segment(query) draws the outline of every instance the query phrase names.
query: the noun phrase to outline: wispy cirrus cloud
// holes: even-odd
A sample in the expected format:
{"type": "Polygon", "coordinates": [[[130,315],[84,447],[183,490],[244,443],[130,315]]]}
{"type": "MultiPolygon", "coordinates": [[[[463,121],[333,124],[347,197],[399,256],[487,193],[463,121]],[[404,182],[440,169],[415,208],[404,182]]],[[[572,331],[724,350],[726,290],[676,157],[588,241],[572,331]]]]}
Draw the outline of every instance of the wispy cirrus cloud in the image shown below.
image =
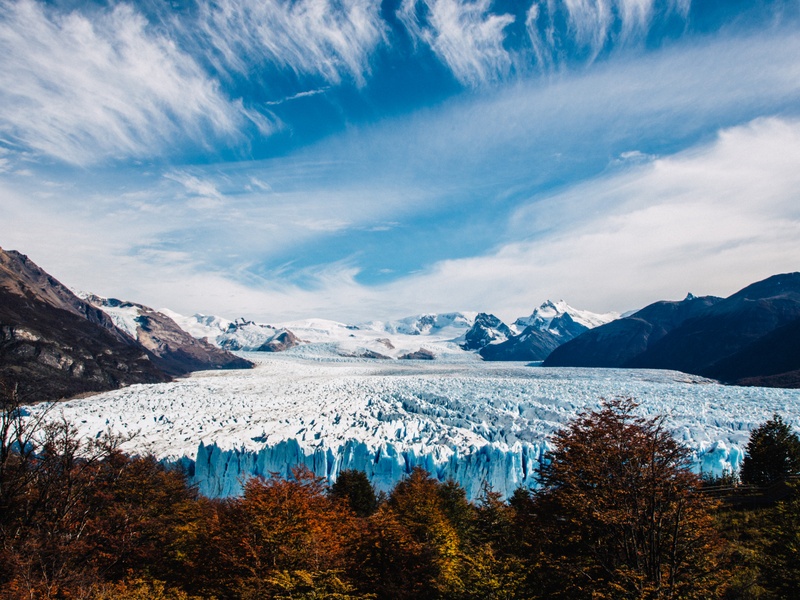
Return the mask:
{"type": "Polygon", "coordinates": [[[526,14],[526,28],[538,66],[542,68],[551,68],[569,53],[575,54],[577,50],[585,53],[589,62],[594,61],[604,48],[613,46],[617,48],[644,41],[651,27],[654,14],[660,13],[662,18],[673,14],[683,19],[687,17],[692,0],[534,0],[526,14]]]}
{"type": "Polygon", "coordinates": [[[209,137],[231,139],[249,118],[265,131],[272,127],[267,119],[245,110],[240,103],[226,98],[217,84],[207,76],[192,57],[184,53],[170,40],[151,31],[145,18],[129,5],[120,4],[108,9],[96,8],[90,13],[66,12],[29,0],[1,0],[0,5],[0,103],[0,132],[33,150],[70,163],[84,165],[106,158],[153,156],[187,139],[204,145],[209,137]]]}
{"type": "Polygon", "coordinates": [[[397,14],[415,40],[428,45],[447,66],[461,83],[467,85],[480,85],[496,80],[507,74],[512,66],[512,56],[504,46],[505,28],[516,20],[513,15],[505,14],[494,14],[490,12],[491,0],[404,0],[397,14]]]}
{"type": "Polygon", "coordinates": [[[380,3],[369,0],[220,0],[213,3],[200,3],[200,27],[213,52],[211,58],[223,70],[232,70],[244,75],[252,75],[262,70],[267,63],[290,71],[297,75],[316,76],[332,84],[337,84],[348,78],[363,86],[370,71],[370,56],[375,49],[385,38],[385,25],[380,16],[380,3]]]}
{"type": "Polygon", "coordinates": [[[403,0],[397,15],[416,43],[426,44],[465,86],[478,86],[504,79],[514,71],[527,72],[534,66],[549,71],[566,60],[580,56],[588,62],[593,62],[603,50],[644,43],[651,28],[654,15],[675,15],[686,20],[692,0],[533,0],[524,12],[524,22],[518,23],[515,15],[495,11],[492,0],[403,0]],[[527,36],[527,44],[512,38],[511,29],[521,29],[527,36]]]}

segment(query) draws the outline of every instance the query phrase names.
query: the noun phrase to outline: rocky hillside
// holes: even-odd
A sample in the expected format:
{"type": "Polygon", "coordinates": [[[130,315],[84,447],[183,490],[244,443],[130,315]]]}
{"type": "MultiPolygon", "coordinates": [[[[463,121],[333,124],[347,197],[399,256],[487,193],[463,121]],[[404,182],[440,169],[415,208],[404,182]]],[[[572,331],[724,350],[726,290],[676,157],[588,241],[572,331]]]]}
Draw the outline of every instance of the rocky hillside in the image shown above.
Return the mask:
{"type": "Polygon", "coordinates": [[[229,365],[220,364],[214,359],[206,361],[195,355],[195,361],[181,364],[175,358],[184,352],[176,347],[173,357],[161,352],[157,344],[144,344],[116,326],[108,314],[78,297],[62,284],[19,252],[0,250],[0,384],[5,394],[15,389],[20,401],[27,402],[64,398],[84,393],[108,390],[136,383],[154,383],[168,381],[172,376],[200,368],[215,368],[237,365],[229,360],[238,358],[231,355],[225,358],[229,365]]]}

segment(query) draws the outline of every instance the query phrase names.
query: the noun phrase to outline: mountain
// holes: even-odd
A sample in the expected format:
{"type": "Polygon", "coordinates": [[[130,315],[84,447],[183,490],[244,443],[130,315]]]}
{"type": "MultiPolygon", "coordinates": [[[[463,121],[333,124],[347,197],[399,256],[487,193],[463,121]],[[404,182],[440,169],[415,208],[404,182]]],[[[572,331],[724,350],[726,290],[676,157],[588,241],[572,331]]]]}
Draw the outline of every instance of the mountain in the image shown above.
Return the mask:
{"type": "Polygon", "coordinates": [[[106,314],[82,300],[19,252],[0,250],[0,380],[5,388],[16,388],[19,399],[24,402],[56,399],[88,392],[102,391],[136,383],[153,383],[169,381],[170,377],[155,364],[154,355],[116,327],[106,314]]]}
{"type": "Polygon", "coordinates": [[[800,316],[800,272],[773,276],[751,285],[725,299],[688,297],[683,302],[657,302],[628,317],[590,331],[556,349],[544,362],[544,366],[585,366],[671,369],[731,382],[766,385],[797,386],[799,377],[794,372],[800,370],[800,352],[797,340],[800,316]]]}
{"type": "Polygon", "coordinates": [[[262,324],[241,318],[231,321],[221,317],[198,314],[188,317],[164,310],[176,323],[195,338],[204,339],[218,347],[233,350],[260,352],[281,352],[290,350],[294,353],[312,356],[336,356],[352,358],[399,358],[419,352],[426,358],[463,352],[458,344],[473,324],[475,317],[465,313],[423,314],[392,321],[373,321],[353,325],[322,319],[309,319],[277,324],[262,324]]]}
{"type": "Polygon", "coordinates": [[[533,326],[541,331],[552,330],[561,333],[566,324],[560,323],[562,316],[568,315],[571,321],[583,329],[575,329],[578,335],[588,329],[596,328],[620,317],[616,312],[600,314],[574,308],[562,300],[555,302],[548,300],[534,310],[529,317],[519,318],[515,321],[512,327],[521,332],[528,327],[533,326]]]}
{"type": "Polygon", "coordinates": [[[199,370],[220,369],[237,369],[253,367],[252,363],[217,347],[206,341],[197,339],[185,331],[170,317],[149,307],[140,304],[88,294],[82,298],[108,315],[116,326],[138,342],[155,356],[158,367],[168,374],[175,376],[199,370]]]}
{"type": "MultiPolygon", "coordinates": [[[[750,375],[775,374],[763,372],[754,373],[743,365],[739,368],[724,367],[724,361],[781,327],[787,325],[800,318],[800,272],[773,276],[751,285],[715,304],[712,309],[695,319],[687,320],[630,362],[630,367],[663,368],[710,376],[714,373],[724,374],[726,379],[734,380],[747,371],[750,375]],[[722,362],[723,368],[716,366],[722,362]]],[[[788,355],[790,362],[800,369],[800,354],[788,355]]],[[[762,369],[772,370],[765,364],[762,369]]]]}
{"type": "Polygon", "coordinates": [[[249,351],[282,351],[296,348],[295,353],[317,355],[367,358],[450,357],[467,352],[463,359],[473,359],[476,350],[484,360],[542,360],[557,346],[590,328],[616,318],[616,313],[601,315],[572,308],[563,301],[555,302],[547,301],[527,317],[519,319],[510,327],[493,314],[463,312],[429,313],[387,321],[371,321],[353,325],[319,319],[312,319],[274,325],[259,324],[245,319],[230,321],[221,317],[201,315],[185,317],[169,311],[164,311],[194,337],[207,340],[220,348],[249,351]]]}
{"type": "Polygon", "coordinates": [[[457,337],[462,335],[473,326],[476,317],[474,313],[450,312],[452,313],[431,313],[407,317],[393,321],[374,321],[356,326],[357,329],[367,329],[392,334],[420,336],[457,337]]]}
{"type": "Polygon", "coordinates": [[[681,325],[684,321],[702,314],[711,306],[722,299],[714,297],[695,297],[690,294],[682,301],[660,301],[647,306],[628,317],[618,319],[585,332],[555,349],[544,360],[543,366],[616,367],[627,366],[629,362],[646,351],[650,345],[661,339],[670,331],[681,325]]]}
{"type": "Polygon", "coordinates": [[[492,343],[501,343],[514,335],[513,330],[494,315],[485,313],[479,313],[476,317],[471,327],[464,336],[464,340],[460,346],[465,350],[479,350],[492,343]]]}
{"type": "Polygon", "coordinates": [[[719,380],[735,382],[740,385],[751,385],[775,387],[800,388],[800,319],[796,319],[788,324],[777,328],[735,353],[717,362],[708,369],[709,376],[719,380]]]}
{"type": "Polygon", "coordinates": [[[98,392],[138,383],[159,383],[193,370],[216,368],[243,368],[252,364],[194,339],[163,315],[141,305],[111,301],[105,307],[111,314],[76,295],[22,254],[0,249],[0,379],[6,388],[15,387],[21,400],[27,402],[56,399],[88,392],[98,392]]]}
{"type": "Polygon", "coordinates": [[[593,328],[608,322],[617,317],[614,312],[603,315],[575,309],[563,301],[553,302],[548,300],[539,307],[528,317],[516,319],[512,327],[521,333],[502,342],[484,345],[479,352],[485,361],[540,361],[545,359],[554,349],[593,328]]]}

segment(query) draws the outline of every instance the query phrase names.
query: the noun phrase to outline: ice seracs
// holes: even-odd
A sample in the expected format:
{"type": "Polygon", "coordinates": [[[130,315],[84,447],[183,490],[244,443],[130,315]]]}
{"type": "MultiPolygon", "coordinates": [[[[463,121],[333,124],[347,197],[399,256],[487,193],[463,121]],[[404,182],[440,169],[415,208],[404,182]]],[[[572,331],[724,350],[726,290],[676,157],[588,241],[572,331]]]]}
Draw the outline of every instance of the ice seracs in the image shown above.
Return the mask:
{"type": "MultiPolygon", "coordinates": [[[[718,475],[738,468],[751,430],[777,413],[792,421],[800,411],[800,391],[722,386],[704,378],[668,371],[526,367],[522,364],[439,359],[432,361],[380,361],[305,354],[310,344],[279,354],[245,354],[259,363],[255,369],[238,371],[207,371],[166,384],[134,386],[88,398],[61,403],[51,410],[51,418],[67,417],[84,436],[95,437],[106,430],[132,436],[122,449],[139,454],[151,453],[165,461],[185,465],[202,493],[212,496],[240,494],[242,482],[253,475],[288,474],[294,464],[306,464],[319,476],[334,480],[343,468],[364,470],[380,490],[388,489],[418,465],[442,480],[455,479],[475,500],[487,485],[507,497],[519,486],[533,486],[550,435],[580,412],[599,407],[604,397],[633,396],[645,415],[663,415],[674,436],[694,452],[694,469],[718,475]]],[[[31,409],[33,415],[47,407],[39,404],[31,409]]]]}

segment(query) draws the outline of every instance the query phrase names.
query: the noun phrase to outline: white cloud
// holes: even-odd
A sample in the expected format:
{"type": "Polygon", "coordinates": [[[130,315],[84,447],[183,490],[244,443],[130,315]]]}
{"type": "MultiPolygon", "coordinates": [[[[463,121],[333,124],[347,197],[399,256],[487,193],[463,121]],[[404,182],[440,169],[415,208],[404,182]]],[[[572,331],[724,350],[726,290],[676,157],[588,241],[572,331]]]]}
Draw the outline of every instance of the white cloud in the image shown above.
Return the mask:
{"type": "Polygon", "coordinates": [[[290,70],[297,74],[318,76],[332,84],[338,84],[346,77],[351,77],[358,85],[363,85],[370,71],[369,56],[384,39],[384,24],[380,17],[380,3],[369,0],[221,0],[200,3],[200,25],[206,38],[220,58],[223,69],[232,69],[243,74],[251,74],[260,70],[265,62],[290,70]]]}
{"type": "Polygon", "coordinates": [[[293,224],[305,229],[317,232],[335,232],[347,229],[352,224],[349,222],[344,220],[332,218],[326,219],[311,218],[309,219],[302,219],[297,221],[293,224]]]}
{"type": "Polygon", "coordinates": [[[514,16],[507,14],[499,15],[490,13],[491,0],[404,0],[397,14],[415,40],[427,44],[451,70],[457,79],[467,85],[479,85],[499,79],[508,74],[512,64],[512,57],[503,45],[506,27],[514,22],[514,16]],[[420,22],[417,7],[423,3],[429,14],[425,22],[420,22]]]}
{"type": "MultiPolygon", "coordinates": [[[[241,315],[273,321],[316,316],[355,321],[371,318],[397,317],[422,311],[489,310],[508,320],[527,313],[546,298],[565,298],[575,306],[598,311],[631,309],[659,299],[679,299],[687,293],[727,295],[752,282],[772,274],[800,269],[800,205],[795,201],[800,178],[794,157],[800,155],[800,120],[764,119],[723,131],[713,143],[578,185],[564,192],[522,208],[509,219],[530,226],[518,228],[516,239],[483,256],[439,262],[427,271],[376,288],[358,284],[356,266],[342,262],[305,270],[289,280],[279,277],[279,269],[260,279],[242,273],[238,283],[231,274],[212,269],[193,252],[145,249],[132,255],[108,222],[100,235],[79,234],[71,227],[55,227],[34,259],[72,285],[186,312],[205,311],[231,317],[241,315]],[[533,216],[563,214],[548,233],[542,235],[533,216]],[[63,247],[71,247],[70,260],[64,261],[63,247]],[[304,286],[288,283],[302,277],[304,286]],[[147,277],[131,278],[131,273],[145,273],[147,277]],[[103,289],[87,284],[101,280],[103,289]]],[[[9,230],[2,235],[24,250],[23,237],[9,230]]],[[[135,222],[128,236],[141,236],[135,222]]],[[[27,205],[24,214],[37,221],[27,205]]]]}
{"type": "Polygon", "coordinates": [[[330,88],[327,87],[323,88],[300,92],[297,93],[279,100],[265,102],[265,104],[270,105],[280,105],[286,102],[289,102],[296,99],[305,98],[325,93],[330,88]]]}
{"type": "MultiPolygon", "coordinates": [[[[723,131],[716,142],[658,160],[646,153],[668,154],[660,140],[682,146],[687,140],[708,139],[717,123],[736,124],[795,106],[800,88],[800,37],[778,29],[758,37],[705,39],[704,44],[668,49],[635,61],[622,56],[588,72],[517,86],[495,95],[474,96],[332,139],[289,157],[232,166],[189,166],[170,171],[170,177],[132,175],[100,191],[96,172],[80,177],[77,168],[45,197],[41,174],[34,183],[0,176],[0,244],[26,252],[69,285],[187,312],[201,311],[275,320],[315,315],[346,320],[398,316],[428,310],[492,310],[510,319],[527,313],[546,297],[563,297],[574,305],[596,310],[627,309],[658,299],[682,297],[686,292],[726,294],[771,273],[797,269],[798,239],[800,124],[790,119],[765,119],[723,131]],[[257,270],[312,249],[324,264],[331,224],[367,231],[371,226],[432,222],[431,236],[451,228],[441,214],[470,213],[476,197],[501,212],[535,193],[524,208],[495,222],[496,248],[465,247],[473,258],[439,262],[427,271],[381,287],[359,285],[356,256],[351,264],[316,267],[293,279],[294,264],[283,273],[257,270]],[[565,162],[580,165],[587,153],[600,158],[593,179],[543,200],[539,181],[565,162]],[[221,198],[226,208],[201,214],[186,199],[221,198]],[[616,157],[624,160],[600,178],[595,176],[616,157]],[[303,221],[329,226],[310,230],[303,221]]],[[[395,247],[373,246],[371,250],[394,252],[395,247]]],[[[576,170],[564,170],[574,181],[576,170]]]]}
{"type": "Polygon", "coordinates": [[[180,171],[174,171],[164,174],[165,178],[181,184],[191,195],[198,196],[202,196],[222,200],[222,193],[217,189],[217,185],[213,181],[201,179],[188,173],[180,171]]]}
{"type": "Polygon", "coordinates": [[[202,144],[210,136],[233,137],[246,118],[250,119],[263,130],[271,127],[265,118],[246,112],[239,103],[229,101],[192,58],[179,50],[173,42],[150,31],[144,18],[128,5],[120,4],[110,9],[97,9],[92,14],[64,13],[33,0],[1,0],[0,5],[0,103],[0,132],[38,151],[67,162],[83,165],[110,157],[133,157],[158,155],[186,137],[202,144]]]}
{"type": "Polygon", "coordinates": [[[550,69],[561,58],[559,54],[561,46],[572,44],[588,52],[588,62],[593,61],[604,48],[613,43],[616,48],[644,42],[651,25],[654,13],[674,14],[686,18],[692,0],[535,0],[527,12],[526,27],[537,63],[541,68],[550,69]],[[563,18],[566,22],[566,29],[557,23],[563,18]]]}
{"type": "Polygon", "coordinates": [[[715,143],[647,164],[614,176],[586,182],[566,192],[523,208],[511,218],[515,223],[530,224],[530,239],[525,239],[524,225],[516,230],[521,239],[503,246],[486,256],[441,262],[424,275],[398,282],[381,291],[385,297],[400,305],[424,290],[432,310],[455,308],[479,310],[490,308],[509,318],[524,314],[534,304],[548,297],[564,297],[577,306],[599,311],[612,309],[622,311],[660,299],[679,299],[686,293],[727,295],[748,284],[775,273],[800,270],[800,205],[795,201],[800,179],[795,157],[800,155],[800,120],[762,119],[722,132],[715,143]],[[561,212],[566,214],[549,233],[541,236],[536,220],[561,212]],[[453,307],[453,297],[462,303],[453,307]]]}

